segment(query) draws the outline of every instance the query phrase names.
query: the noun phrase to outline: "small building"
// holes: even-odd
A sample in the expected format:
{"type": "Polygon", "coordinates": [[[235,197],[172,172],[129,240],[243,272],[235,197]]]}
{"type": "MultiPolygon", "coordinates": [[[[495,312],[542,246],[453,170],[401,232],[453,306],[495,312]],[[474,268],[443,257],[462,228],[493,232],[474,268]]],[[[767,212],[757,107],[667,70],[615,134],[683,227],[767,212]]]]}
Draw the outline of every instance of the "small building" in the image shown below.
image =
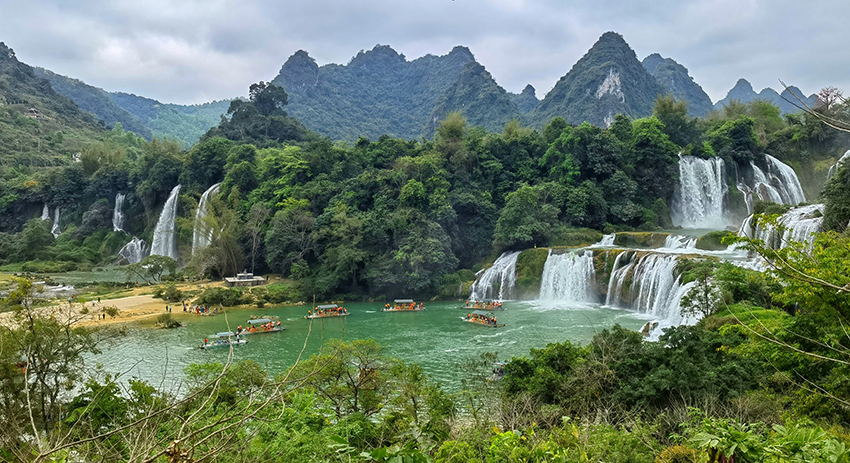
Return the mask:
{"type": "Polygon", "coordinates": [[[253,273],[243,272],[245,273],[238,273],[236,277],[226,277],[224,278],[226,286],[230,287],[243,286],[257,286],[265,284],[265,279],[261,276],[254,276],[253,273]]]}

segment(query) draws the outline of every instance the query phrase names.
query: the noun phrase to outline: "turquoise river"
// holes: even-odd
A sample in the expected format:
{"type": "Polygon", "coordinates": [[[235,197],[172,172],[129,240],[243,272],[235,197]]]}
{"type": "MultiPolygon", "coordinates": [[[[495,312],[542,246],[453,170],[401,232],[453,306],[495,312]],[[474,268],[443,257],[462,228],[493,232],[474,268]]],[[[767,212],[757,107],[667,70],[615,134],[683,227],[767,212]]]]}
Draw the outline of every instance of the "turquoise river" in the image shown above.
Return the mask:
{"type": "Polygon", "coordinates": [[[429,302],[423,312],[396,313],[379,311],[383,303],[358,303],[344,304],[351,315],[310,321],[303,318],[309,306],[284,306],[271,308],[231,310],[215,316],[190,315],[175,311],[173,315],[185,325],[180,328],[168,330],[130,324],[126,334],[88,360],[112,373],[119,373],[123,379],[140,378],[176,393],[181,393],[183,370],[190,363],[225,362],[229,354],[227,348],[203,350],[196,347],[215,333],[246,324],[248,316],[278,316],[286,328],[283,332],[251,336],[248,343],[234,348],[234,360],[253,359],[273,375],[284,371],[295,363],[306,342],[305,357],[317,352],[323,341],[333,338],[348,340],[373,338],[383,346],[387,355],[421,365],[428,374],[449,390],[458,387],[461,363],[478,357],[485,352],[496,352],[500,360],[528,354],[530,348],[542,348],[548,343],[567,340],[585,344],[598,332],[617,324],[637,330],[647,321],[638,313],[596,306],[572,307],[547,306],[530,302],[505,302],[505,311],[493,312],[506,327],[491,328],[463,322],[461,318],[467,313],[462,302],[429,302]]]}

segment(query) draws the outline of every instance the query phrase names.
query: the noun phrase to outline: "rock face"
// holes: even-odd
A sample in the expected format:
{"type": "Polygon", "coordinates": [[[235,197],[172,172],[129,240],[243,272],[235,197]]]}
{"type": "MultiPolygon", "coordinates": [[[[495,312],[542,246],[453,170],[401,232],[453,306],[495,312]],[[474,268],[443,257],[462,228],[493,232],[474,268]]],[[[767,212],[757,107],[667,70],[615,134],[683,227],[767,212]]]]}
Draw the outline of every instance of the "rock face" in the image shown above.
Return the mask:
{"type": "Polygon", "coordinates": [[[439,122],[445,118],[450,112],[460,111],[471,126],[482,126],[492,132],[500,132],[505,124],[520,117],[520,112],[517,106],[504,89],[500,87],[482,65],[474,61],[466,64],[462,70],[458,80],[447,89],[437,100],[425,132],[426,137],[432,136],[439,122]]]}
{"type": "Polygon", "coordinates": [[[527,114],[539,104],[539,101],[537,97],[535,88],[529,84],[524,88],[520,94],[509,93],[509,96],[522,114],[527,114]]]}
{"type": "Polygon", "coordinates": [[[688,104],[688,112],[690,116],[695,117],[704,116],[713,109],[711,99],[705,92],[693,79],[685,67],[670,58],[663,58],[657,52],[646,57],[642,63],[644,67],[656,80],[660,86],[670,93],[678,100],[685,100],[688,104]]]}
{"type": "Polygon", "coordinates": [[[763,89],[758,93],[755,92],[751,84],[745,79],[741,78],[736,83],[734,87],[727,93],[726,97],[715,104],[714,108],[718,110],[729,104],[733,99],[743,103],[748,103],[754,100],[759,99],[767,101],[779,107],[782,114],[793,113],[801,111],[790,102],[799,103],[791,93],[792,92],[798,96],[802,97],[803,101],[811,107],[815,105],[817,98],[814,94],[807,97],[795,86],[791,86],[779,93],[769,87],[763,89]]]}
{"type": "Polygon", "coordinates": [[[651,114],[654,102],[658,95],[667,93],[646,70],[622,36],[613,32],[605,32],[593,46],[552,89],[534,110],[529,113],[528,119],[533,125],[542,126],[554,117],[561,116],[570,124],[579,124],[585,121],[595,125],[606,126],[610,124],[616,114],[621,113],[634,117],[643,117],[651,114]]]}
{"type": "MultiPolygon", "coordinates": [[[[288,59],[272,82],[283,87],[290,96],[286,111],[311,129],[335,139],[351,139],[361,136],[375,139],[385,134],[410,139],[420,138],[432,126],[431,121],[438,99],[452,87],[452,94],[444,95],[444,108],[451,110],[461,109],[448,104],[452,101],[459,103],[470,89],[465,88],[468,84],[458,83],[465,65],[476,61],[467,47],[455,47],[448,55],[438,56],[429,55],[410,61],[389,46],[377,45],[372,50],[359,52],[347,65],[330,64],[319,67],[305,51],[298,51],[288,59]]],[[[493,79],[488,75],[486,79],[478,68],[467,70],[464,79],[481,81],[482,85],[493,79]]],[[[499,92],[487,83],[487,88],[476,89],[482,95],[498,96],[499,92]]]]}

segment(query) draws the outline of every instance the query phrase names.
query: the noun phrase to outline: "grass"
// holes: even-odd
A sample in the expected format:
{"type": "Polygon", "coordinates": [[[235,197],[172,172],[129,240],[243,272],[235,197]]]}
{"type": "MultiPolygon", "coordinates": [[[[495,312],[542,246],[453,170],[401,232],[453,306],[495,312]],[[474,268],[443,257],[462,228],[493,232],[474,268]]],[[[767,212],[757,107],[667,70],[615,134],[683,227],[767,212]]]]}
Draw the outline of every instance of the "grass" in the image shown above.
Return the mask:
{"type": "Polygon", "coordinates": [[[706,329],[716,329],[724,325],[741,324],[755,328],[758,326],[763,325],[769,329],[774,330],[779,328],[790,315],[780,310],[770,309],[754,306],[744,302],[730,305],[726,308],[708,317],[700,322],[706,329]]]}

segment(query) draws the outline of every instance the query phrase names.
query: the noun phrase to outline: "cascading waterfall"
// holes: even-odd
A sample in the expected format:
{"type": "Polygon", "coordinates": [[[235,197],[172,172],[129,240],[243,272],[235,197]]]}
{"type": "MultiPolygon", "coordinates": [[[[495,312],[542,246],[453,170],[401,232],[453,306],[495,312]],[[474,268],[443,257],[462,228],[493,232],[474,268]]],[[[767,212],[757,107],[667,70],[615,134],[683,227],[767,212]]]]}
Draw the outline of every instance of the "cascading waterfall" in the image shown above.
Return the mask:
{"type": "Polygon", "coordinates": [[[51,233],[54,237],[54,238],[58,237],[61,232],[59,223],[60,217],[60,208],[57,206],[54,212],[54,221],[52,226],[51,233]]]}
{"type": "Polygon", "coordinates": [[[847,150],[844,154],[834,165],[830,167],[829,172],[828,170],[827,180],[834,176],[839,168],[850,160],[850,150],[847,150]]]}
{"type": "Polygon", "coordinates": [[[47,220],[49,220],[49,209],[47,204],[45,203],[43,206],[42,213],[40,219],[44,221],[47,220]]]}
{"type": "Polygon", "coordinates": [[[657,319],[671,322],[683,320],[679,304],[681,298],[686,292],[676,271],[677,255],[654,253],[642,253],[631,251],[624,251],[616,258],[609,282],[606,306],[626,308],[650,315],[657,319]]]}
{"type": "Polygon", "coordinates": [[[795,171],[789,166],[770,155],[765,155],[768,162],[769,173],[774,177],[779,179],[780,185],[784,187],[780,191],[784,190],[784,194],[790,199],[785,203],[795,205],[805,202],[806,197],[795,171]]]}
{"type": "Polygon", "coordinates": [[[805,195],[794,170],[774,157],[765,155],[768,167],[767,173],[751,161],[750,165],[753,173],[753,183],[749,185],[739,180],[737,184],[737,189],[744,194],[749,213],[753,212],[753,195],[764,201],[769,201],[780,204],[788,204],[795,205],[805,201],[805,195]]]}
{"type": "Polygon", "coordinates": [[[665,241],[664,248],[669,249],[696,249],[697,238],[695,237],[671,234],[666,237],[665,241]]]}
{"type": "Polygon", "coordinates": [[[569,252],[555,255],[550,249],[542,274],[539,299],[546,301],[558,301],[578,303],[593,303],[598,302],[597,292],[594,288],[595,272],[593,262],[593,252],[589,250],[573,253],[569,252]]]}
{"type": "Polygon", "coordinates": [[[115,202],[112,221],[113,225],[113,231],[116,232],[123,231],[124,217],[123,210],[123,206],[125,195],[119,192],[120,193],[116,193],[115,202]]]}
{"type": "Polygon", "coordinates": [[[204,220],[209,212],[209,198],[218,192],[221,183],[216,183],[206,190],[202,195],[200,199],[194,222],[193,233],[193,244],[192,253],[193,253],[208,246],[212,240],[213,231],[204,220]]]}
{"type": "Polygon", "coordinates": [[[602,239],[598,242],[592,245],[591,247],[609,247],[614,246],[615,234],[607,234],[603,235],[602,239]]]}
{"type": "Polygon", "coordinates": [[[147,250],[145,241],[133,236],[131,241],[126,244],[118,253],[119,257],[119,263],[124,263],[131,264],[138,263],[146,257],[147,250]]]}
{"type": "Polygon", "coordinates": [[[778,218],[777,222],[783,226],[784,230],[781,236],[776,228],[770,225],[760,223],[753,226],[753,216],[751,215],[743,222],[738,235],[761,240],[772,249],[781,249],[787,247],[791,241],[803,243],[810,247],[814,240],[813,234],[821,230],[823,219],[822,215],[824,208],[823,203],[793,208],[778,218]]]}
{"type": "Polygon", "coordinates": [[[176,185],[172,190],[163,208],[154,231],[150,254],[165,256],[177,260],[178,256],[175,222],[177,211],[177,200],[180,188],[180,185],[176,185]]]}
{"type": "Polygon", "coordinates": [[[680,180],[671,205],[671,215],[674,225],[686,228],[705,228],[722,229],[729,223],[725,213],[724,205],[727,195],[727,188],[725,180],[725,165],[722,158],[716,157],[709,159],[704,159],[693,156],[683,156],[679,154],[679,166],[680,180]]]}
{"type": "Polygon", "coordinates": [[[469,299],[474,301],[489,300],[510,300],[516,298],[516,262],[520,252],[505,252],[495,261],[491,267],[482,272],[470,288],[470,294],[469,299]]]}

